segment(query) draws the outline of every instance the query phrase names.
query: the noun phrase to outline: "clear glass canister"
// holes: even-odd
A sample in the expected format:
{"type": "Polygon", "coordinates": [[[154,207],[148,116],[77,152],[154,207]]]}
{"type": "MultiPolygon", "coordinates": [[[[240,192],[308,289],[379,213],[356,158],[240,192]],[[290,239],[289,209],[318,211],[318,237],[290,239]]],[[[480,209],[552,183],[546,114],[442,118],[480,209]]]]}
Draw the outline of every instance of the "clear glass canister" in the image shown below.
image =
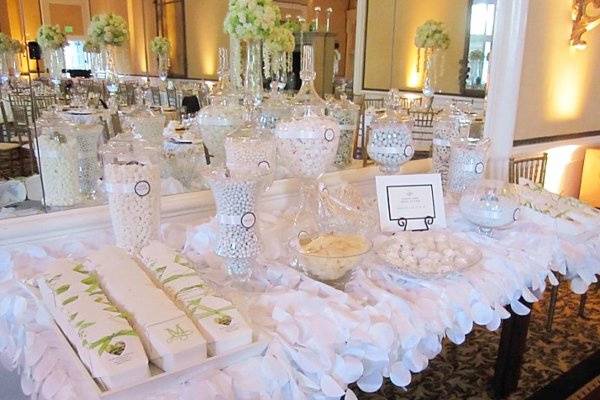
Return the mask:
{"type": "Polygon", "coordinates": [[[346,93],[342,93],[339,101],[331,100],[327,106],[327,113],[336,120],[340,127],[340,138],[338,148],[334,162],[337,167],[343,168],[351,164],[353,158],[352,156],[355,134],[358,127],[358,123],[360,107],[348,100],[346,93]]]}
{"type": "Polygon", "coordinates": [[[94,199],[97,189],[98,181],[102,175],[99,153],[99,148],[103,140],[103,125],[97,124],[91,124],[87,125],[81,124],[72,125],[72,132],[75,136],[78,148],[79,177],[80,189],[83,196],[89,199],[94,199]]]}
{"type": "Polygon", "coordinates": [[[203,144],[201,140],[187,141],[180,141],[172,138],[164,141],[163,148],[163,156],[165,160],[166,175],[175,178],[188,189],[193,187],[195,181],[200,175],[200,167],[205,165],[205,156],[203,144]]]}
{"type": "Polygon", "coordinates": [[[246,281],[251,275],[255,258],[259,253],[261,248],[256,226],[256,199],[260,185],[257,180],[242,178],[232,178],[225,169],[218,168],[209,170],[206,176],[212,191],[216,205],[217,213],[215,218],[218,225],[218,231],[217,238],[214,244],[214,250],[217,255],[224,258],[226,267],[230,276],[239,281],[246,281]]]}
{"type": "Polygon", "coordinates": [[[406,115],[402,111],[402,100],[400,92],[396,89],[391,89],[386,98],[386,112],[374,120],[369,127],[368,132],[368,139],[367,150],[369,157],[377,163],[381,172],[385,174],[393,174],[398,172],[401,166],[412,158],[414,154],[414,147],[412,137],[412,133],[413,121],[406,115]]]}
{"type": "Polygon", "coordinates": [[[260,128],[252,123],[248,124],[228,134],[225,139],[226,166],[231,176],[238,178],[245,177],[250,177],[261,180],[267,187],[273,182],[276,165],[276,145],[274,136],[268,130],[260,128]]]}
{"type": "Polygon", "coordinates": [[[52,130],[46,128],[43,134],[38,137],[37,144],[39,152],[39,163],[43,183],[44,201],[46,206],[55,207],[66,207],[76,205],[82,200],[80,192],[79,179],[78,148],[77,142],[74,136],[68,134],[68,128],[65,126],[60,126],[52,130]]]}
{"type": "Polygon", "coordinates": [[[313,50],[312,46],[305,45],[303,49],[303,56],[301,77],[303,81],[302,87],[294,100],[294,109],[292,117],[278,123],[275,132],[277,139],[277,149],[279,161],[293,177],[315,179],[320,177],[334,161],[338,146],[340,133],[339,126],[333,118],[325,116],[326,103],[318,95],[314,87],[314,80],[316,75],[314,71],[313,50]]]}
{"type": "Polygon", "coordinates": [[[231,94],[227,95],[214,97],[211,104],[201,109],[196,119],[198,127],[201,133],[204,144],[208,150],[210,157],[210,164],[213,166],[222,166],[225,162],[225,149],[224,144],[225,136],[243,124],[244,109],[239,105],[239,96],[231,94]]]}
{"type": "Polygon", "coordinates": [[[448,112],[443,112],[435,116],[433,124],[432,159],[432,169],[434,173],[439,173],[441,176],[443,187],[446,187],[448,179],[450,156],[451,141],[460,138],[465,138],[469,136],[471,121],[467,114],[461,112],[453,108],[448,112]]]}
{"type": "Polygon", "coordinates": [[[158,236],[160,221],[160,204],[161,192],[160,169],[160,153],[159,149],[142,140],[129,137],[125,138],[118,137],[111,140],[102,150],[104,173],[103,181],[105,190],[107,194],[112,225],[117,246],[132,252],[136,252],[158,236]]]}
{"type": "Polygon", "coordinates": [[[450,162],[449,167],[448,190],[454,193],[461,193],[475,185],[483,179],[487,161],[488,151],[492,141],[488,138],[479,139],[465,138],[459,138],[451,141],[450,162]]]}
{"type": "Polygon", "coordinates": [[[285,96],[277,90],[278,84],[275,80],[271,84],[272,89],[268,98],[263,103],[261,107],[261,113],[259,118],[261,127],[272,130],[276,128],[277,124],[281,121],[291,117],[292,111],[292,105],[285,96]]]}

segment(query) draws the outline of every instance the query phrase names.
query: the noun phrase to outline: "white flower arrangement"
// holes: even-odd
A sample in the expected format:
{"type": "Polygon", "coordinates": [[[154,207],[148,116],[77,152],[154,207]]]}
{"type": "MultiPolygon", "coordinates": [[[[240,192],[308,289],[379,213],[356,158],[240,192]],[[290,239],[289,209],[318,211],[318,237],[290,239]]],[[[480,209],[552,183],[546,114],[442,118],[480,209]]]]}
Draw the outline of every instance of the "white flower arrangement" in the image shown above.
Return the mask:
{"type": "Polygon", "coordinates": [[[67,45],[67,41],[65,33],[61,30],[59,25],[49,25],[43,24],[39,29],[37,33],[37,41],[42,49],[57,49],[65,47],[67,45]]]}
{"type": "Polygon", "coordinates": [[[253,40],[265,40],[270,36],[277,23],[280,19],[280,11],[278,7],[273,4],[273,0],[229,0],[229,10],[224,22],[224,28],[226,33],[240,40],[246,41],[253,40]]]}
{"type": "Polygon", "coordinates": [[[271,77],[273,72],[280,71],[290,72],[292,66],[290,58],[295,46],[295,38],[292,31],[286,25],[281,25],[274,28],[271,35],[266,39],[263,48],[263,66],[265,77],[271,77]]]}
{"type": "Polygon", "coordinates": [[[469,54],[469,61],[480,61],[484,60],[484,54],[482,50],[476,49],[474,50],[472,50],[469,54]]]}
{"type": "Polygon", "coordinates": [[[150,45],[150,49],[155,55],[159,55],[165,56],[163,55],[168,55],[169,52],[171,47],[169,40],[167,38],[160,36],[156,36],[151,40],[150,45]]]}
{"type": "Polygon", "coordinates": [[[450,42],[450,38],[442,22],[433,20],[429,20],[417,28],[416,34],[414,42],[416,47],[437,50],[443,50],[448,49],[450,42]]]}
{"type": "Polygon", "coordinates": [[[89,53],[99,53],[101,52],[101,48],[100,44],[93,40],[89,38],[87,38],[84,43],[83,50],[84,52],[89,53]]]}
{"type": "Polygon", "coordinates": [[[120,46],[128,39],[128,29],[126,21],[121,16],[110,13],[108,14],[102,14],[93,16],[88,29],[88,37],[92,40],[103,46],[107,45],[120,46]]]}

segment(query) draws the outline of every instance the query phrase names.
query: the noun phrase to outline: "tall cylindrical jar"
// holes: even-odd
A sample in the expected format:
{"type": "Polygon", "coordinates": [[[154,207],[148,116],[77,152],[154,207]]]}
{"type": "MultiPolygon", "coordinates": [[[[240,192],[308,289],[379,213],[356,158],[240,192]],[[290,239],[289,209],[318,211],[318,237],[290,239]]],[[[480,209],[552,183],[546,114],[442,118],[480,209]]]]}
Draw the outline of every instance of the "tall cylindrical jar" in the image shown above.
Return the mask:
{"type": "Polygon", "coordinates": [[[137,137],[144,140],[149,143],[157,145],[161,145],[163,140],[163,136],[166,120],[165,116],[158,112],[153,112],[145,109],[143,110],[138,110],[124,117],[125,122],[137,137]]]}
{"type": "Polygon", "coordinates": [[[488,151],[492,141],[488,138],[479,139],[465,138],[458,138],[451,141],[450,162],[449,169],[448,190],[454,193],[461,193],[473,186],[483,179],[487,162],[488,151]]]}
{"type": "Polygon", "coordinates": [[[102,140],[103,129],[103,125],[97,124],[79,124],[73,126],[73,132],[77,142],[79,173],[79,181],[81,194],[85,197],[91,199],[95,196],[97,189],[98,181],[102,174],[98,151],[102,140]]]}
{"type": "Polygon", "coordinates": [[[334,118],[340,126],[340,138],[334,164],[339,168],[343,168],[351,164],[355,133],[357,132],[360,108],[349,100],[346,94],[342,94],[339,101],[331,101],[327,106],[328,115],[334,118]]]}
{"type": "Polygon", "coordinates": [[[104,183],[109,205],[111,220],[117,246],[132,252],[136,252],[158,236],[160,224],[160,202],[161,192],[160,169],[159,165],[160,153],[159,149],[151,146],[143,140],[114,138],[103,148],[102,155],[104,167],[104,183]]]}
{"type": "Polygon", "coordinates": [[[470,120],[466,114],[459,112],[452,112],[448,113],[444,112],[439,114],[434,118],[433,129],[432,154],[432,172],[441,174],[442,186],[446,187],[448,181],[451,141],[456,139],[468,137],[470,128],[470,120]]]}
{"type": "Polygon", "coordinates": [[[259,188],[258,181],[246,178],[233,178],[223,169],[213,169],[208,173],[207,178],[213,194],[217,209],[216,220],[218,227],[217,239],[214,243],[214,250],[216,254],[224,259],[228,274],[237,280],[244,281],[250,277],[255,259],[260,251],[260,243],[256,227],[256,199],[259,188]]]}
{"type": "Polygon", "coordinates": [[[260,128],[252,124],[248,124],[227,135],[225,139],[226,166],[232,176],[238,178],[245,177],[255,179],[259,179],[268,187],[273,182],[276,165],[276,146],[274,136],[268,131],[260,128]]]}
{"type": "Polygon", "coordinates": [[[386,111],[383,115],[378,117],[369,125],[367,150],[369,157],[377,163],[381,172],[388,175],[397,173],[402,165],[410,160],[414,154],[414,147],[412,137],[412,131],[413,121],[406,115],[402,113],[402,102],[400,92],[396,89],[391,89],[386,99],[386,111]]]}
{"type": "Polygon", "coordinates": [[[44,134],[40,135],[37,141],[37,145],[39,150],[39,164],[41,172],[44,194],[44,202],[46,206],[53,207],[64,207],[73,206],[79,203],[81,199],[79,183],[77,145],[75,138],[64,131],[68,128],[64,127],[60,129],[46,129],[44,134]]]}

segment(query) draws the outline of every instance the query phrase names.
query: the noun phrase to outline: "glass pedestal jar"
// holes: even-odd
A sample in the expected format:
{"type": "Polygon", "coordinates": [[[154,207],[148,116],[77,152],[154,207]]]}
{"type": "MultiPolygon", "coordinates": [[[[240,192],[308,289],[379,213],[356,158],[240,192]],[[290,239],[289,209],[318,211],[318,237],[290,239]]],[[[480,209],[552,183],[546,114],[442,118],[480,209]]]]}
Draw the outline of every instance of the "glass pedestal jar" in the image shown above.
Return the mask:
{"type": "Polygon", "coordinates": [[[256,226],[256,198],[258,194],[260,185],[258,181],[250,179],[237,179],[228,175],[224,169],[219,168],[210,170],[206,177],[213,193],[217,211],[216,218],[218,229],[217,237],[214,246],[214,250],[217,255],[223,258],[228,274],[236,281],[247,281],[251,276],[256,257],[259,253],[261,248],[256,226]]]}
{"type": "Polygon", "coordinates": [[[269,187],[273,180],[276,166],[276,149],[275,138],[270,133],[250,124],[239,129],[227,135],[225,139],[226,166],[232,176],[237,178],[248,177],[255,179],[259,179],[265,186],[269,187]]]}
{"type": "Polygon", "coordinates": [[[192,187],[194,180],[198,178],[199,174],[200,166],[204,164],[205,157],[204,148],[202,142],[177,142],[170,140],[165,140],[163,146],[163,156],[165,159],[165,166],[167,171],[167,175],[176,179],[188,189],[192,187]]]}
{"type": "Polygon", "coordinates": [[[104,184],[107,195],[113,230],[117,246],[131,252],[137,252],[158,236],[160,225],[160,208],[161,188],[159,160],[160,156],[159,150],[140,140],[122,141],[113,139],[103,148],[102,155],[104,167],[104,184]]]}
{"type": "Polygon", "coordinates": [[[146,110],[138,110],[124,117],[125,123],[133,132],[135,136],[146,141],[154,145],[161,145],[163,140],[163,133],[166,121],[165,116],[161,114],[146,110]]]}
{"type": "Polygon", "coordinates": [[[57,130],[47,130],[48,133],[40,135],[37,141],[39,153],[39,163],[42,179],[44,195],[44,205],[51,207],[66,207],[73,206],[80,203],[81,199],[79,181],[79,172],[77,144],[75,138],[57,130]]]}
{"type": "Polygon", "coordinates": [[[464,138],[460,138],[451,141],[450,159],[448,185],[448,191],[455,193],[462,193],[467,189],[471,188],[483,179],[487,161],[488,151],[492,141],[488,138],[480,139],[464,138]]]}

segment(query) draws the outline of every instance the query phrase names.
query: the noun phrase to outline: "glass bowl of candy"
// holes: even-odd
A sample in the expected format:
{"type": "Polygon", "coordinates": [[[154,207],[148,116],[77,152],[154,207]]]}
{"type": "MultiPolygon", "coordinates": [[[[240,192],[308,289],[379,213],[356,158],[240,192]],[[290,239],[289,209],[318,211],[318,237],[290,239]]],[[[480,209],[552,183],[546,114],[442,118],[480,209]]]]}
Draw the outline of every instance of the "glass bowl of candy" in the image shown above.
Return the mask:
{"type": "Polygon", "coordinates": [[[372,248],[372,242],[361,235],[336,232],[324,232],[311,235],[303,232],[297,238],[290,241],[289,245],[293,253],[293,263],[309,277],[337,288],[342,289],[350,277],[352,271],[372,248]]]}
{"type": "Polygon", "coordinates": [[[462,216],[468,221],[477,227],[480,233],[491,236],[494,229],[504,228],[512,224],[518,219],[520,211],[518,203],[508,196],[505,183],[500,181],[486,180],[474,188],[466,192],[460,199],[459,206],[462,216]]]}

